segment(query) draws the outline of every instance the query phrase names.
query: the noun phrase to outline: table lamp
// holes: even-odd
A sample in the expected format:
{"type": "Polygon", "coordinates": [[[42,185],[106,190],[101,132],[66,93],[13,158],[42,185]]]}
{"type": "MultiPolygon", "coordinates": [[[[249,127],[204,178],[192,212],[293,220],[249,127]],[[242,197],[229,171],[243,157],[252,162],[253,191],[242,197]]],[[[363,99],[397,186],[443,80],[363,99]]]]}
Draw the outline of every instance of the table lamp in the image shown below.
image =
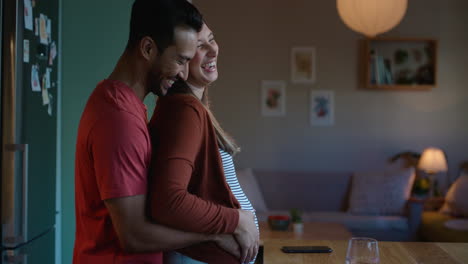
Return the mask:
{"type": "Polygon", "coordinates": [[[430,183],[430,197],[434,197],[437,190],[435,188],[435,175],[440,172],[446,172],[448,169],[446,160],[444,152],[440,149],[431,147],[424,150],[422,155],[419,161],[418,166],[419,169],[425,171],[429,175],[430,183]]]}

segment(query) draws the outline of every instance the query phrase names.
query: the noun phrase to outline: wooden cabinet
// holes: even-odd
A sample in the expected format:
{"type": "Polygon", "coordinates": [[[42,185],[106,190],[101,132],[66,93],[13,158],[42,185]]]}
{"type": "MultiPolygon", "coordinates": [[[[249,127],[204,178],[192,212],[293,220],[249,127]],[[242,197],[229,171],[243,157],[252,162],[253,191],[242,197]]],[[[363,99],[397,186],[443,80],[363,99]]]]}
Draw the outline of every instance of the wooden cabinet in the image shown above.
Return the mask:
{"type": "Polygon", "coordinates": [[[363,65],[362,84],[363,88],[375,90],[427,90],[437,86],[437,41],[433,39],[403,38],[372,38],[363,40],[363,56],[362,61],[363,65]]]}

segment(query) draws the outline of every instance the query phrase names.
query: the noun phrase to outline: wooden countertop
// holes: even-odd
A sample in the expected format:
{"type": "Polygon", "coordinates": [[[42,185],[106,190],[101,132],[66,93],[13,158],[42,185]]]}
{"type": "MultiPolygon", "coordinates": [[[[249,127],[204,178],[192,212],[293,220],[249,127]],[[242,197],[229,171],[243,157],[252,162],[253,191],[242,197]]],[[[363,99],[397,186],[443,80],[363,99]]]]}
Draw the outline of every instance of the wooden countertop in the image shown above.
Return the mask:
{"type": "MultiPolygon", "coordinates": [[[[337,241],[329,240],[302,240],[280,239],[273,239],[264,241],[264,264],[299,264],[303,263],[326,264],[344,264],[345,260],[348,241],[346,240],[337,241]],[[328,246],[332,248],[333,252],[329,254],[322,253],[320,254],[286,254],[281,251],[281,246],[328,246]]],[[[379,242],[380,264],[414,264],[418,263],[431,264],[457,264],[468,263],[468,243],[434,243],[412,242],[379,242]]]]}

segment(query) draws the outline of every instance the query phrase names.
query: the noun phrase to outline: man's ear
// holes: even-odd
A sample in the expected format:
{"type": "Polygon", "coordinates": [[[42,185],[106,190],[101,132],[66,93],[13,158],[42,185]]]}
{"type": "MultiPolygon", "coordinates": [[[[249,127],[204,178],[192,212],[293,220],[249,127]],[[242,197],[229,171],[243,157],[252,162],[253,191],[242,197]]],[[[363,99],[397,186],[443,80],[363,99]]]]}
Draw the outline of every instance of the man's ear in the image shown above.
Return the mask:
{"type": "Polygon", "coordinates": [[[156,44],[153,40],[153,39],[147,36],[145,37],[143,37],[140,41],[140,52],[145,59],[148,60],[157,55],[158,51],[157,50],[156,44]]]}

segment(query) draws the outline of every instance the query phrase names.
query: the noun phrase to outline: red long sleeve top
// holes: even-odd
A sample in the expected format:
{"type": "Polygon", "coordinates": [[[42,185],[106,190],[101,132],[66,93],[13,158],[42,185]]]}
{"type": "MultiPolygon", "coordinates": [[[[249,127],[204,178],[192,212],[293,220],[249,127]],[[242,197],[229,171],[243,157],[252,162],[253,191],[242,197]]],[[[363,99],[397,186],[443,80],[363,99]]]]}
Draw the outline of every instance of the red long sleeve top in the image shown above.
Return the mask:
{"type": "MultiPolygon", "coordinates": [[[[159,223],[181,230],[192,232],[217,234],[224,233],[233,233],[237,226],[239,218],[237,210],[240,206],[226,182],[221,158],[219,152],[215,131],[207,112],[199,100],[191,95],[177,94],[159,98],[149,128],[153,149],[151,168],[149,179],[150,215],[159,223]]],[[[209,263],[239,263],[239,260],[218,247],[213,242],[199,244],[178,251],[195,259],[209,263]]]]}

